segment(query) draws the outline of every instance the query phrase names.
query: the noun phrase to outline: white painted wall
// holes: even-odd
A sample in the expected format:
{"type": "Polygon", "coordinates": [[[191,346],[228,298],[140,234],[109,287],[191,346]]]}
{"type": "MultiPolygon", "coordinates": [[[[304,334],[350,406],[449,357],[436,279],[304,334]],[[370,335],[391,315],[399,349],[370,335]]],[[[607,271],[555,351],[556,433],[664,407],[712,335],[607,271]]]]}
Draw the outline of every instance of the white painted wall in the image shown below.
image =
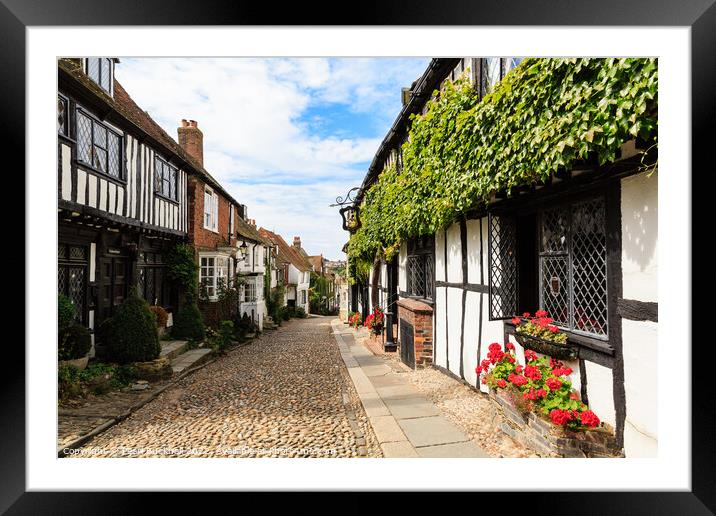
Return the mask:
{"type": "Polygon", "coordinates": [[[406,291],[407,287],[406,271],[407,249],[407,243],[403,242],[400,247],[399,256],[398,258],[399,262],[399,272],[398,277],[399,287],[399,291],[406,291]]]}
{"type": "Polygon", "coordinates": [[[614,427],[616,423],[615,406],[613,392],[613,378],[611,369],[589,361],[585,361],[585,365],[587,382],[587,392],[590,409],[594,411],[601,420],[608,423],[614,427]]]}
{"type": "Polygon", "coordinates": [[[445,318],[444,316],[446,308],[447,292],[447,287],[436,287],[436,297],[434,309],[433,326],[433,364],[443,367],[447,367],[447,353],[445,323],[445,318]]]}
{"type": "MultiPolygon", "coordinates": [[[[448,332],[448,346],[449,370],[460,377],[460,370],[462,317],[462,288],[457,288],[447,287],[448,314],[447,318],[448,332]]],[[[445,318],[445,312],[438,312],[435,318],[445,318]]],[[[450,238],[450,232],[448,232],[448,238],[450,238]]]]}
{"type": "Polygon", "coordinates": [[[445,230],[440,230],[435,233],[434,241],[435,245],[435,277],[436,281],[446,281],[445,266],[445,230]]]}
{"type": "Polygon", "coordinates": [[[657,251],[658,235],[658,171],[649,177],[644,173],[621,180],[622,190],[621,202],[622,216],[622,254],[623,298],[628,299],[654,302],[658,301],[657,282],[658,255],[657,251]]]}
{"type": "Polygon", "coordinates": [[[447,256],[448,260],[447,281],[453,283],[462,283],[462,252],[461,247],[460,224],[456,223],[450,226],[447,230],[447,256]]]}

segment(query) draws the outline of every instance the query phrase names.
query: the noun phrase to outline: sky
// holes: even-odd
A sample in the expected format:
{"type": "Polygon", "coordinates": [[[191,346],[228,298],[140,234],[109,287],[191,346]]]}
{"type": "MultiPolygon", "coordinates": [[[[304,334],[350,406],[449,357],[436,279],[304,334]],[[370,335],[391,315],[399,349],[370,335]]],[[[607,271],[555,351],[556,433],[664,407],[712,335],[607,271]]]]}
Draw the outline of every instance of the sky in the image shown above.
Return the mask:
{"type": "Polygon", "coordinates": [[[294,236],[300,236],[303,248],[311,255],[323,254],[328,259],[346,259],[341,250],[349,235],[342,229],[338,208],[328,206],[354,186],[359,186],[375,153],[401,108],[401,88],[408,86],[427,68],[428,58],[120,58],[115,76],[135,101],[175,140],[181,119],[196,120],[204,135],[204,166],[237,201],[247,205],[249,218],[255,219],[258,225],[280,234],[291,244],[294,236]]]}

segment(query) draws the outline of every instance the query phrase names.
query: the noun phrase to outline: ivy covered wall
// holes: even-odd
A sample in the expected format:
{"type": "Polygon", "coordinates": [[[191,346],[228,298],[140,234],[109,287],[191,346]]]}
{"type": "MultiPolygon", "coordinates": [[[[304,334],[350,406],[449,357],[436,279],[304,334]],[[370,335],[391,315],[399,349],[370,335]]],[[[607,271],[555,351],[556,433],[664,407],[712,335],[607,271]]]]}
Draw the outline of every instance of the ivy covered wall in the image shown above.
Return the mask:
{"type": "Polygon", "coordinates": [[[401,242],[416,236],[430,234],[448,225],[469,210],[485,206],[494,193],[547,181],[553,173],[570,169],[578,161],[596,159],[600,165],[614,161],[622,143],[638,137],[645,141],[657,142],[657,60],[652,58],[526,58],[480,101],[478,91],[465,79],[446,83],[444,90],[434,93],[423,115],[412,115],[408,138],[403,147],[402,171],[393,165],[386,167],[365,194],[361,208],[361,228],[349,239],[348,256],[366,266],[377,255],[394,256],[401,242]]]}

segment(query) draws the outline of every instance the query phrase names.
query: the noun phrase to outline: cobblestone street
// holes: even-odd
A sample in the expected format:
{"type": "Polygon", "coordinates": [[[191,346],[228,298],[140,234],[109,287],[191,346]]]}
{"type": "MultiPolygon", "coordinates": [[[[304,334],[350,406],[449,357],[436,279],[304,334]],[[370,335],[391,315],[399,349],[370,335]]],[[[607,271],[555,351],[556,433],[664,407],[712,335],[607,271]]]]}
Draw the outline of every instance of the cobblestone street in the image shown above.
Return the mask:
{"type": "Polygon", "coordinates": [[[332,333],[330,317],[311,317],[284,323],[279,329],[263,335],[247,346],[234,349],[225,356],[183,379],[123,421],[87,443],[75,457],[358,457],[381,457],[381,452],[349,376],[332,333]]]}

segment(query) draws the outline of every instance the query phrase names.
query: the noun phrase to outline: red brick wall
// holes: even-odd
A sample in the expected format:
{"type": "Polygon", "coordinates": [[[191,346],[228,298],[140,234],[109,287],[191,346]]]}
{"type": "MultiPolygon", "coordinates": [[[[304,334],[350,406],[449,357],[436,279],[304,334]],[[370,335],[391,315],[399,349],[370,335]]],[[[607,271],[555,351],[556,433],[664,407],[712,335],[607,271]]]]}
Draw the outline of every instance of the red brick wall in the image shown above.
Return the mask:
{"type": "MultiPolygon", "coordinates": [[[[195,177],[190,177],[188,185],[189,220],[189,241],[198,251],[209,250],[215,250],[217,247],[236,244],[235,234],[229,242],[228,235],[230,220],[229,209],[230,203],[221,193],[211,188],[219,196],[218,217],[218,233],[204,228],[204,199],[205,183],[195,177]]],[[[237,208],[234,205],[234,221],[238,215],[237,208]]]]}
{"type": "MultiPolygon", "coordinates": [[[[414,354],[416,367],[428,367],[432,364],[433,352],[433,326],[432,322],[433,310],[429,305],[412,299],[402,299],[398,301],[398,318],[404,320],[408,323],[413,326],[414,342],[414,354]]],[[[404,345],[401,341],[400,345],[404,345]]]]}

